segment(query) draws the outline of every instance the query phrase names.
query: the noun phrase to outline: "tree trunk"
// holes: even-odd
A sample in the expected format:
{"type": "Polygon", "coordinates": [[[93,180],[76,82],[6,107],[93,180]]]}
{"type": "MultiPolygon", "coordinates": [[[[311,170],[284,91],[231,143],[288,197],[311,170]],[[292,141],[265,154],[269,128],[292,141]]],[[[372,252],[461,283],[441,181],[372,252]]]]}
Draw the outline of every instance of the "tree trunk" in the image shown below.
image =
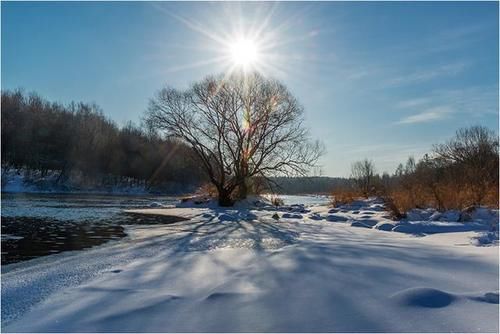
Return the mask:
{"type": "Polygon", "coordinates": [[[231,197],[231,193],[224,189],[219,189],[218,194],[218,202],[219,206],[226,207],[233,206],[234,203],[231,197]]]}
{"type": "Polygon", "coordinates": [[[238,199],[241,200],[246,199],[248,194],[248,189],[247,180],[248,179],[244,178],[243,179],[238,186],[238,199]]]}

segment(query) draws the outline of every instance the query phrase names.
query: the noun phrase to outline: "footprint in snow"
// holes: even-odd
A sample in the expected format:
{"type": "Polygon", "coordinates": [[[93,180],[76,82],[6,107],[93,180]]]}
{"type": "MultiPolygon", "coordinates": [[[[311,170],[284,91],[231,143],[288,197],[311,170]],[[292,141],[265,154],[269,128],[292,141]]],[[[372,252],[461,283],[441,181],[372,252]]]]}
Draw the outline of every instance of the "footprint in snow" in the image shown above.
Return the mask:
{"type": "Polygon", "coordinates": [[[242,293],[232,292],[216,292],[211,294],[204,299],[207,301],[224,301],[237,299],[241,298],[245,296],[246,295],[242,293]]]}
{"type": "Polygon", "coordinates": [[[119,269],[108,271],[111,273],[119,273],[123,271],[124,270],[119,269]]]}

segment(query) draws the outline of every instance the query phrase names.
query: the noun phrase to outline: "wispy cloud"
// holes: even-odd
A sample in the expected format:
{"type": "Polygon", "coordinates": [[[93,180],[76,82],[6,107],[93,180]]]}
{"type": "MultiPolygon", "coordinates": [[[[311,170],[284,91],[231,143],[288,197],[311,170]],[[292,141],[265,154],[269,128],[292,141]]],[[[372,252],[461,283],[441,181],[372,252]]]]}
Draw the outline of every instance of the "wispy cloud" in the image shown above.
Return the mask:
{"type": "Polygon", "coordinates": [[[425,82],[433,79],[445,76],[453,76],[459,74],[466,68],[468,64],[464,62],[457,62],[443,65],[428,69],[423,69],[407,73],[391,78],[386,82],[387,86],[398,86],[419,83],[425,82]]]}
{"type": "Polygon", "coordinates": [[[396,107],[401,109],[412,108],[420,106],[427,104],[431,101],[430,98],[422,97],[420,98],[415,98],[402,101],[396,104],[396,107]]]}
{"type": "Polygon", "coordinates": [[[460,89],[435,91],[424,97],[417,97],[410,99],[400,101],[395,104],[396,108],[411,111],[412,114],[404,117],[397,121],[396,124],[409,124],[422,123],[442,120],[456,115],[462,117],[475,118],[493,114],[498,115],[498,85],[493,86],[471,87],[460,89]]]}
{"type": "Polygon", "coordinates": [[[448,117],[454,111],[450,107],[446,106],[441,106],[437,107],[430,108],[416,114],[408,116],[404,118],[397,122],[399,124],[407,124],[424,123],[443,119],[448,117]]]}

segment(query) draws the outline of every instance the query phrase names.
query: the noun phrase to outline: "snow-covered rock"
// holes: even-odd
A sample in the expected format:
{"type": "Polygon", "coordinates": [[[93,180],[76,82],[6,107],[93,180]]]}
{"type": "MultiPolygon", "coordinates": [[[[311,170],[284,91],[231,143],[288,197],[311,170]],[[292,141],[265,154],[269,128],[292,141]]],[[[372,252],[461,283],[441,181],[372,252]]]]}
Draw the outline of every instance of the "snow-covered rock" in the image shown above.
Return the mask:
{"type": "Polygon", "coordinates": [[[327,222],[328,221],[333,222],[344,222],[348,220],[348,218],[347,217],[338,215],[331,214],[326,217],[327,222]]]}
{"type": "Polygon", "coordinates": [[[394,227],[391,231],[398,232],[415,234],[438,233],[463,232],[468,231],[484,231],[489,229],[489,226],[485,224],[477,222],[464,223],[460,222],[454,222],[436,221],[432,222],[424,221],[418,222],[402,222],[394,227]]]}
{"type": "Polygon", "coordinates": [[[406,220],[411,221],[426,221],[435,213],[435,209],[410,209],[406,214],[406,220]]]}
{"type": "Polygon", "coordinates": [[[293,219],[302,219],[303,217],[302,215],[294,213],[284,213],[282,216],[282,218],[293,219]]]}
{"type": "Polygon", "coordinates": [[[461,215],[460,211],[456,210],[448,210],[441,214],[440,218],[439,216],[439,221],[448,222],[458,222],[460,219],[460,215],[461,215]]]}
{"type": "Polygon", "coordinates": [[[384,231],[392,231],[396,225],[395,223],[391,222],[379,222],[373,227],[376,229],[384,231]]]}

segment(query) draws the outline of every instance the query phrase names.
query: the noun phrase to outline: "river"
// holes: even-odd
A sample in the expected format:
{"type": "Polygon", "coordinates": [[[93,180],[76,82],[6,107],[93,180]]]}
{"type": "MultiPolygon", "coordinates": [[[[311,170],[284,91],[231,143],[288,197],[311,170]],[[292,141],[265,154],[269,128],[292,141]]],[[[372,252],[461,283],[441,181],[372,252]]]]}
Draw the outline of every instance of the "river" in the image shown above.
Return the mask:
{"type": "MultiPolygon", "coordinates": [[[[124,213],[124,209],[132,209],[174,205],[180,197],[164,196],[129,196],[82,194],[19,194],[2,193],[1,204],[1,233],[2,237],[1,258],[1,265],[23,261],[42,256],[68,251],[73,251],[88,248],[125,237],[126,233],[124,226],[132,224],[154,224],[163,223],[161,217],[146,218],[124,213]]],[[[320,196],[300,196],[282,195],[281,197],[287,205],[301,203],[306,205],[317,204],[327,204],[328,198],[320,196]]]]}

